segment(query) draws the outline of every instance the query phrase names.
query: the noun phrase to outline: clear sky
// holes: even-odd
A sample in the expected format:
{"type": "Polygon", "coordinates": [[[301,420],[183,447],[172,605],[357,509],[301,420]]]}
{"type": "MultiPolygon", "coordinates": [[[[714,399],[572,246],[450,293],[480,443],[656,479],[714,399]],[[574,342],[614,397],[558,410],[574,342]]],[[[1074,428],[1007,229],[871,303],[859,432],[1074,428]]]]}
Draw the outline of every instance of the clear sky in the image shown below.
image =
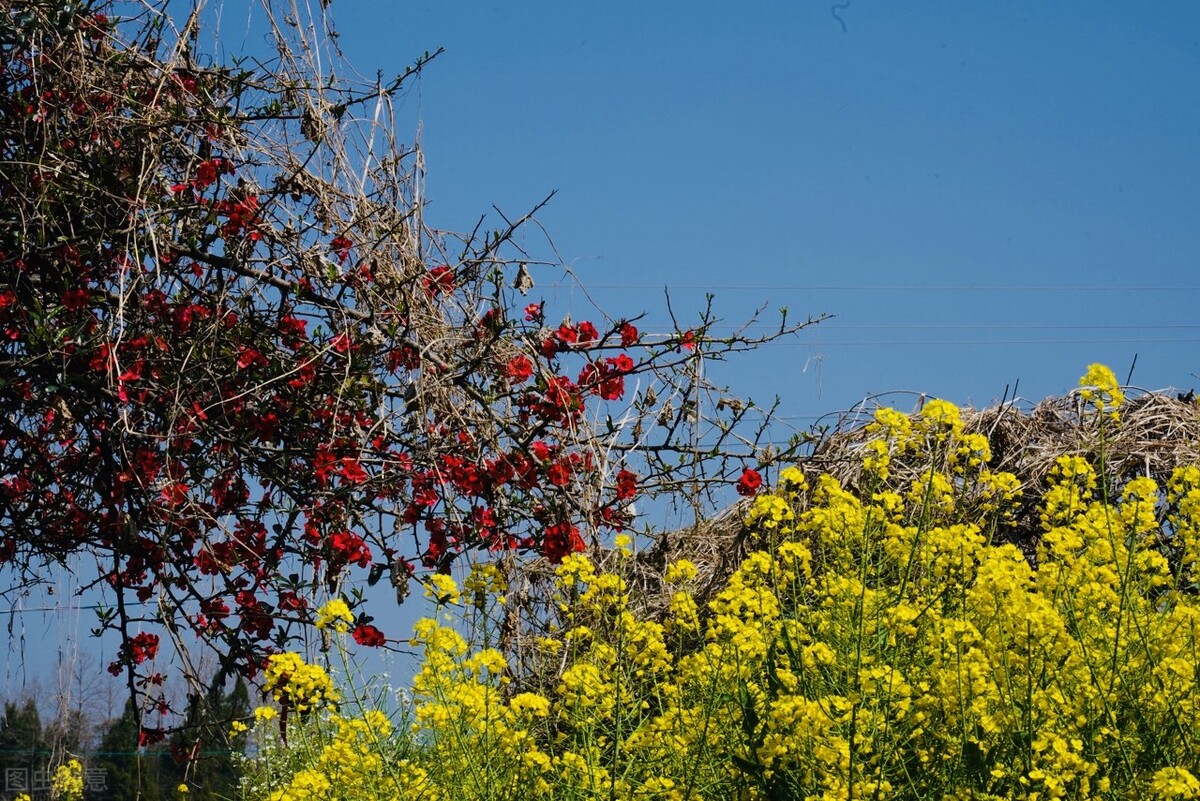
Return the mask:
{"type": "MultiPolygon", "coordinates": [[[[423,51],[445,48],[400,106],[401,136],[420,137],[427,168],[428,222],[443,229],[468,230],[495,205],[512,217],[559,190],[539,219],[556,249],[601,307],[617,317],[647,312],[646,331],[669,330],[663,291],[685,323],[711,291],[720,314],[733,325],[763,303],[787,306],[794,317],[829,312],[835,320],[716,368],[717,378],[762,401],[779,394],[786,423],[801,428],[879,392],[910,390],[984,407],[1019,381],[1019,395],[1032,400],[1070,390],[1089,362],[1106,362],[1123,381],[1136,355],[1132,384],[1151,389],[1200,387],[1200,144],[1200,4],[1192,2],[839,2],[547,2],[466,3],[449,1],[333,0],[330,8],[346,57],[366,76],[397,74],[423,51]]],[[[554,267],[533,273],[551,313],[593,316],[588,299],[554,267]]],[[[258,12],[234,11],[232,1],[221,22],[221,41],[231,54],[262,46],[246,33],[258,12]]],[[[20,617],[32,647],[59,648],[62,638],[29,614],[20,617]]],[[[410,605],[398,614],[377,610],[390,635],[399,635],[419,609],[410,605]]],[[[554,257],[538,227],[522,240],[535,254],[554,257]]],[[[5,678],[13,680],[21,658],[8,649],[5,678]]]]}
{"type": "MultiPolygon", "coordinates": [[[[831,312],[837,319],[723,368],[719,376],[758,398],[783,397],[783,414],[799,426],[884,390],[916,390],[962,403],[989,404],[1019,379],[1021,396],[1032,399],[1069,390],[1090,361],[1108,362],[1123,381],[1136,354],[1133,384],[1149,388],[1196,386],[1200,367],[1200,276],[1195,275],[1200,245],[1200,5],[1186,2],[963,3],[941,2],[651,2],[332,2],[344,52],[365,74],[398,72],[420,52],[445,47],[402,110],[419,124],[427,165],[428,220],[461,231],[494,204],[510,215],[522,213],[555,188],[559,194],[540,217],[561,257],[614,315],[642,311],[665,327],[664,287],[677,311],[697,309],[710,290],[726,320],[737,323],[761,302],[787,306],[794,316],[831,312]]],[[[579,318],[588,311],[581,293],[546,288],[561,281],[561,270],[544,269],[534,276],[553,302],[579,318]]]]}

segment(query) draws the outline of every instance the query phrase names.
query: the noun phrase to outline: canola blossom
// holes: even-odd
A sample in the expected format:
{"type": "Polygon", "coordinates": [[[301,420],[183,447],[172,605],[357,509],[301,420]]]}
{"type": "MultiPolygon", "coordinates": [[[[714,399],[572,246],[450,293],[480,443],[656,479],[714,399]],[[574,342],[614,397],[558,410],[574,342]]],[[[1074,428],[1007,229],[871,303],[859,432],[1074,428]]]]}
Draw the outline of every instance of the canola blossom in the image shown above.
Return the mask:
{"type": "Polygon", "coordinates": [[[317,629],[326,630],[331,628],[339,633],[345,633],[354,621],[353,615],[345,601],[340,598],[335,598],[323,605],[318,611],[316,622],[317,629]]]}
{"type": "MultiPolygon", "coordinates": [[[[1102,473],[1103,453],[1066,453],[1053,462],[1041,487],[1024,486],[1015,475],[992,470],[988,440],[966,432],[957,407],[932,400],[914,418],[881,409],[867,430],[875,446],[864,448],[862,487],[790,467],[746,504],[748,554],[706,602],[699,599],[701,569],[687,558],[663,565],[663,610],[652,618],[635,613],[626,557],[601,563],[584,554],[567,555],[555,571],[555,618],[520,657],[469,642],[457,628],[431,618],[418,623],[414,642],[425,651],[423,665],[412,686],[411,720],[403,728],[365,717],[357,724],[326,714],[320,748],[253,799],[291,801],[305,798],[586,799],[1200,799],[1200,493],[1200,466],[1179,465],[1164,482],[1136,475],[1113,487],[1102,473]],[[1021,508],[1038,535],[1031,555],[1005,540],[1021,508]],[[372,791],[343,780],[353,772],[375,777],[372,791]],[[893,469],[900,458],[926,467],[902,473],[893,469]]],[[[1112,374],[1093,366],[1083,380],[1084,411],[1111,425],[1123,398],[1112,374]]],[[[508,586],[482,567],[466,580],[469,593],[501,595],[508,586]]],[[[457,584],[439,579],[434,585],[438,601],[458,600],[457,584]]]]}
{"type": "Polygon", "coordinates": [[[338,700],[339,696],[328,673],[319,665],[306,663],[298,653],[289,652],[270,656],[265,673],[265,688],[272,696],[276,702],[300,713],[306,713],[338,700]]]}

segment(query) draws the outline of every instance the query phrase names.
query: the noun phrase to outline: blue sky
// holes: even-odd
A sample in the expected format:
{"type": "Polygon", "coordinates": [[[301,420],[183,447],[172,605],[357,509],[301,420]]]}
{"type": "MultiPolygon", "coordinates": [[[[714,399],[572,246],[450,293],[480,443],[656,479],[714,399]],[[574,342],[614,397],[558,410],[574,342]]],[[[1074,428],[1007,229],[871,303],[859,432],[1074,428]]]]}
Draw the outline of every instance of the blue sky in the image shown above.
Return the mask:
{"type": "MultiPolygon", "coordinates": [[[[787,306],[794,316],[831,312],[836,320],[720,369],[720,378],[758,398],[783,397],[783,413],[797,422],[848,407],[871,393],[909,389],[985,406],[1019,380],[1021,396],[1033,399],[1068,390],[1090,361],[1106,361],[1123,379],[1137,354],[1133,383],[1149,388],[1195,385],[1200,368],[1197,319],[1200,186],[1200,7],[1186,3],[1155,4],[1152,12],[1126,3],[887,3],[858,0],[835,10],[828,2],[693,3],[334,3],[332,9],[346,54],[363,71],[397,72],[421,51],[446,47],[401,108],[407,119],[418,120],[428,168],[429,221],[461,231],[494,205],[519,215],[555,188],[559,194],[540,218],[560,255],[610,314],[642,311],[666,326],[662,288],[670,288],[675,310],[697,309],[708,289],[726,320],[737,323],[761,302],[787,306]]],[[[588,301],[560,284],[562,270],[545,269],[534,275],[552,303],[580,318],[588,301]]],[[[526,238],[535,251],[543,244],[535,229],[526,238]]]]}
{"type": "MultiPolygon", "coordinates": [[[[402,139],[419,136],[427,165],[428,222],[443,229],[468,230],[493,206],[518,216],[558,189],[539,219],[558,253],[604,310],[617,317],[647,312],[644,330],[668,330],[664,288],[684,322],[711,291],[722,317],[737,324],[763,303],[787,306],[794,317],[830,312],[835,320],[713,369],[718,380],[763,401],[779,394],[785,423],[801,428],[877,393],[905,389],[984,407],[1015,383],[1028,400],[1069,391],[1090,361],[1105,361],[1123,380],[1136,355],[1133,384],[1150,389],[1200,386],[1200,277],[1195,276],[1200,244],[1200,7],[1195,3],[1041,2],[969,3],[856,0],[836,9],[828,2],[681,3],[581,2],[462,3],[332,0],[331,11],[346,56],[364,76],[399,73],[423,51],[446,47],[399,106],[402,139]]],[[[540,268],[533,275],[552,313],[596,317],[588,299],[558,268],[540,268]]],[[[253,49],[254,12],[225,12],[220,36],[230,53],[253,49]]],[[[30,614],[19,616],[32,649],[63,647],[61,632],[30,614]]],[[[398,635],[421,609],[411,603],[398,613],[379,607],[381,625],[398,635]]],[[[541,257],[556,258],[540,228],[529,228],[521,242],[541,257]]],[[[5,682],[25,681],[18,653],[6,650],[5,682]]]]}

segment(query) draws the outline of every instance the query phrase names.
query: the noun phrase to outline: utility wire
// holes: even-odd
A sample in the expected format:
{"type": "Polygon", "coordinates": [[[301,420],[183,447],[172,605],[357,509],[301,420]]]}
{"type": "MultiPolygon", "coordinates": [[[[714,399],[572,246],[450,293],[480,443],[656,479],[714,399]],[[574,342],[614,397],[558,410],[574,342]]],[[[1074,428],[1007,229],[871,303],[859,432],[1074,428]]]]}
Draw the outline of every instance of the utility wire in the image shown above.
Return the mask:
{"type": "MultiPolygon", "coordinates": [[[[1200,286],[979,286],[957,285],[845,285],[727,284],[676,284],[663,282],[658,284],[585,284],[587,289],[675,290],[746,291],[842,291],[865,292],[998,292],[1021,293],[1057,293],[1070,292],[1109,293],[1148,292],[1163,293],[1200,292],[1200,286]]],[[[546,288],[563,289],[576,289],[578,285],[570,283],[541,284],[546,288]]]]}

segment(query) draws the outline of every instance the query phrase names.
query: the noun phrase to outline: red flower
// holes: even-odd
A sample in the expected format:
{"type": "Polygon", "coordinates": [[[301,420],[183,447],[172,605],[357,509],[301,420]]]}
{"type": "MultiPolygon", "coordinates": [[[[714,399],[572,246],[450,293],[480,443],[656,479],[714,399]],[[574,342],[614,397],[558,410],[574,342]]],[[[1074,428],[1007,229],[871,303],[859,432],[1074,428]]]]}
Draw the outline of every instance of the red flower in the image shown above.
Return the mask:
{"type": "Polygon", "coordinates": [[[690,352],[695,349],[696,344],[695,339],[695,334],[693,330],[689,330],[681,335],[679,345],[681,348],[690,352]]]}
{"type": "Polygon", "coordinates": [[[159,498],[161,502],[170,508],[175,508],[186,502],[189,489],[187,485],[181,482],[170,482],[162,488],[159,498]]]}
{"type": "Polygon", "coordinates": [[[65,292],[62,299],[64,306],[69,310],[74,311],[78,311],[86,307],[90,303],[91,295],[89,291],[85,288],[73,288],[65,292]]]}
{"type": "Polygon", "coordinates": [[[762,476],[755,470],[750,468],[746,468],[737,483],[736,490],[741,496],[751,497],[756,494],[762,483],[762,476]]]}
{"type": "Polygon", "coordinates": [[[374,647],[379,647],[385,645],[387,641],[385,635],[375,626],[368,624],[360,624],[353,629],[352,635],[356,643],[363,646],[374,647]]]}
{"type": "Polygon", "coordinates": [[[551,447],[541,440],[537,440],[530,444],[530,449],[535,458],[540,462],[547,462],[551,458],[553,451],[551,447]]]}
{"type": "Polygon", "coordinates": [[[572,469],[570,463],[564,459],[560,459],[552,464],[547,470],[547,477],[553,486],[562,487],[566,486],[570,483],[572,475],[572,469]]]}
{"type": "Polygon", "coordinates": [[[620,327],[621,342],[622,346],[627,348],[636,344],[639,338],[639,330],[629,322],[624,322],[620,327]]]}
{"type": "Polygon", "coordinates": [[[616,478],[616,496],[618,500],[628,500],[633,498],[637,493],[637,482],[636,475],[628,470],[622,469],[618,474],[616,478]]]}
{"type": "Polygon", "coordinates": [[[330,242],[330,246],[337,258],[339,265],[344,265],[349,256],[350,249],[353,243],[349,238],[339,235],[330,242]]]}
{"type": "Polygon", "coordinates": [[[563,558],[570,553],[582,552],[586,547],[578,531],[577,527],[569,523],[564,522],[549,526],[546,531],[543,546],[543,552],[547,560],[552,564],[560,564],[563,558]]]}
{"type": "Polygon", "coordinates": [[[573,327],[563,322],[555,332],[555,336],[562,345],[568,348],[575,345],[579,339],[579,332],[573,327]]]}
{"type": "Polygon", "coordinates": [[[159,645],[160,639],[157,635],[143,632],[136,635],[124,645],[126,659],[133,664],[140,664],[149,659],[155,658],[159,645]]]}
{"type": "Polygon", "coordinates": [[[221,174],[235,172],[231,161],[223,158],[215,158],[200,162],[197,167],[196,176],[190,184],[197,189],[203,189],[215,183],[221,174]]]}
{"type": "Polygon", "coordinates": [[[446,265],[441,265],[432,268],[423,280],[423,286],[427,294],[432,297],[447,294],[453,291],[455,287],[455,276],[452,268],[446,265]]]}
{"type": "Polygon", "coordinates": [[[361,567],[368,567],[372,555],[370,549],[362,538],[350,531],[341,531],[333,534],[330,538],[330,545],[336,560],[344,564],[354,563],[361,567]]]}
{"type": "Polygon", "coordinates": [[[529,379],[533,373],[533,366],[530,360],[524,355],[518,355],[509,360],[506,366],[506,374],[509,380],[513,383],[521,383],[529,379]]]}
{"type": "Polygon", "coordinates": [[[599,333],[593,324],[588,321],[583,321],[577,325],[578,345],[583,346],[599,341],[599,333]]]}
{"type": "Polygon", "coordinates": [[[238,348],[237,364],[240,369],[247,369],[252,366],[257,366],[266,367],[269,363],[265,356],[253,348],[243,345],[238,348]]]}
{"type": "Polygon", "coordinates": [[[531,303],[526,306],[524,312],[524,319],[528,322],[541,322],[544,317],[544,303],[531,303]]]}
{"type": "Polygon", "coordinates": [[[362,467],[358,460],[353,457],[343,457],[341,461],[339,472],[347,482],[355,484],[362,483],[368,480],[369,476],[362,467]]]}

